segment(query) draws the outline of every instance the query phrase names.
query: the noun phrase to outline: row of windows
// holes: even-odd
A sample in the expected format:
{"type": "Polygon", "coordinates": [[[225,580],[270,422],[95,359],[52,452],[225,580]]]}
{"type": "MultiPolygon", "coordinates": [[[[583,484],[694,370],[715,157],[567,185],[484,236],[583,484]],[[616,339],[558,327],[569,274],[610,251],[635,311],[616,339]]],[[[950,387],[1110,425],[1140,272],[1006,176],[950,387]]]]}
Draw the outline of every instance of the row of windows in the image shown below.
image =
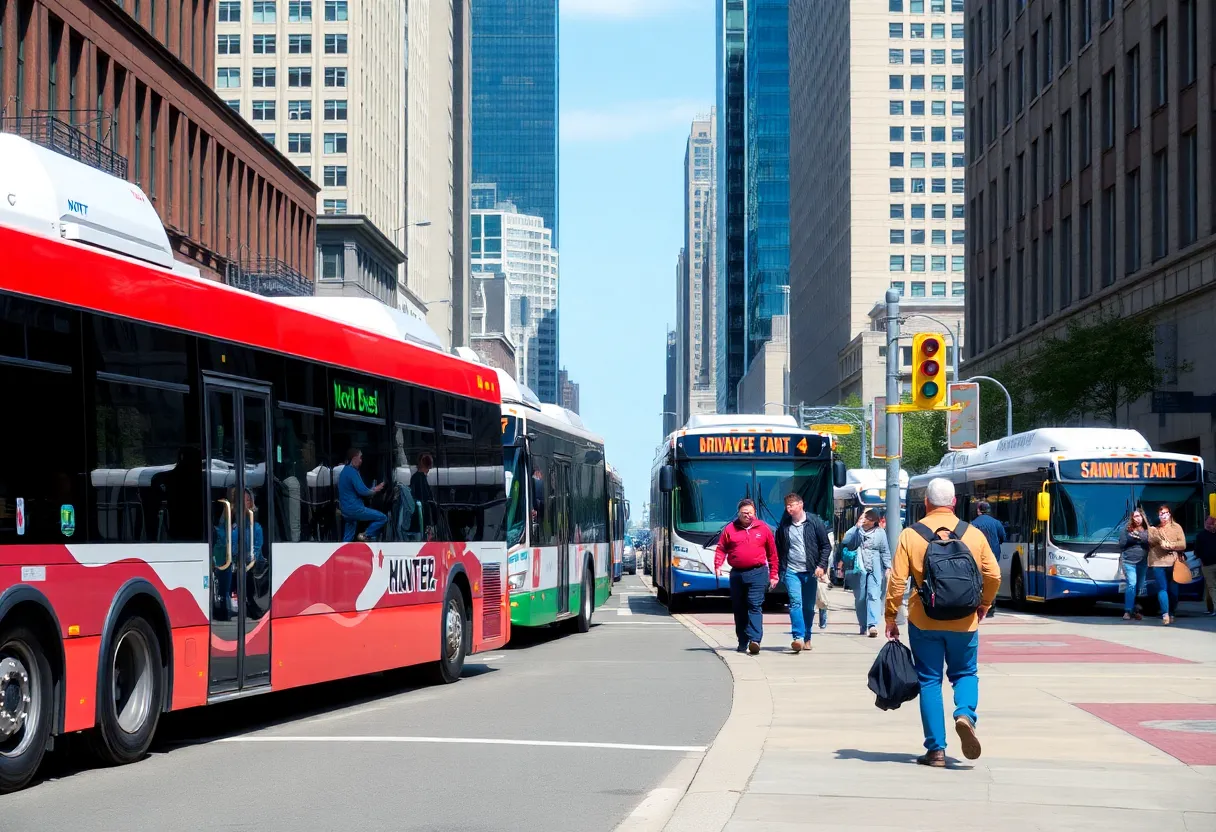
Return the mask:
{"type": "MultiPolygon", "coordinates": [[[[260,24],[272,24],[277,22],[277,0],[252,0],[252,22],[260,24]]],[[[293,23],[307,23],[313,20],[313,0],[290,0],[286,3],[288,10],[287,21],[293,23]]],[[[219,23],[239,23],[242,19],[242,0],[219,0],[217,12],[217,18],[219,23]]],[[[348,20],[348,0],[324,0],[324,20],[328,22],[342,22],[348,20]]]]}
{"type": "MultiPolygon", "coordinates": [[[[921,74],[906,75],[909,91],[926,91],[926,76],[921,74]]],[[[929,91],[947,91],[946,75],[929,75],[929,91]]],[[[905,89],[905,76],[901,74],[890,74],[889,79],[889,90],[899,91],[905,89]]],[[[952,81],[954,91],[965,91],[965,76],[959,75],[953,77],[958,80],[952,81]]]]}
{"type": "MultiPolygon", "coordinates": [[[[943,281],[930,283],[931,293],[926,295],[926,283],[922,281],[911,281],[911,297],[947,297],[947,283],[943,281]]],[[[949,283],[951,297],[965,297],[965,284],[961,281],[949,283]]],[[[892,281],[889,287],[895,290],[902,296],[906,294],[908,284],[904,281],[892,281]]],[[[911,347],[905,347],[900,350],[908,350],[909,358],[903,362],[905,366],[910,366],[911,362],[910,357],[911,347]]],[[[952,347],[948,347],[947,364],[951,364],[952,356],[952,347]]]]}
{"type": "MultiPolygon", "coordinates": [[[[277,55],[277,34],[254,34],[252,38],[252,55],[277,55]]],[[[313,54],[312,34],[288,34],[288,55],[304,55],[313,54]]],[[[241,55],[241,34],[218,34],[217,39],[217,55],[241,55]]],[[[324,55],[348,54],[348,34],[325,34],[324,39],[324,55]]]]}
{"type": "MultiPolygon", "coordinates": [[[[906,128],[902,126],[894,126],[889,128],[889,139],[893,142],[909,141],[919,143],[926,142],[926,134],[934,142],[946,142],[947,130],[946,126],[931,126],[927,134],[925,126],[914,126],[906,128]]],[[[950,127],[949,132],[950,142],[962,142],[965,138],[965,127],[950,127]]]]}
{"type": "MultiPolygon", "coordinates": [[[[926,23],[910,23],[908,27],[908,36],[912,39],[925,39],[926,23]]],[[[946,39],[946,23],[933,23],[928,25],[931,39],[946,39]]],[[[904,39],[905,24],[893,22],[889,24],[889,39],[904,39]]],[[[960,23],[950,24],[950,37],[954,39],[963,40],[965,27],[960,23]]]]}
{"type": "MultiPolygon", "coordinates": [[[[927,179],[923,178],[906,179],[895,177],[889,180],[889,193],[905,193],[905,184],[910,185],[908,192],[916,194],[921,193],[946,194],[946,179],[942,178],[927,179]],[[926,182],[928,182],[928,190],[926,190],[926,182]]],[[[965,194],[965,180],[960,178],[951,179],[951,194],[965,194]]]]}
{"type": "MultiPolygon", "coordinates": [[[[908,153],[909,168],[927,168],[926,161],[930,161],[928,167],[937,168],[945,168],[947,154],[943,152],[927,154],[923,152],[908,153]]],[[[905,166],[905,154],[901,152],[890,152],[889,157],[889,167],[900,168],[905,166]]],[[[951,158],[951,167],[960,168],[966,168],[965,153],[952,153],[951,158]]]]}
{"type": "MultiPolygon", "coordinates": [[[[288,88],[312,88],[313,69],[310,65],[304,67],[287,67],[288,88]]],[[[251,71],[253,88],[273,88],[277,87],[278,67],[254,67],[251,71]]],[[[235,88],[241,87],[241,69],[237,67],[217,67],[216,89],[235,88]]],[[[346,67],[324,67],[324,86],[331,88],[345,88],[347,84],[348,72],[346,67]]]]}
{"type": "MultiPolygon", "coordinates": [[[[325,154],[346,154],[348,145],[348,135],[344,133],[324,133],[322,149],[325,154]]],[[[311,153],[313,148],[313,137],[311,133],[288,133],[288,153],[311,153]]]]}
{"type": "MultiPolygon", "coordinates": [[[[916,49],[906,50],[900,49],[889,49],[889,65],[901,65],[905,63],[905,53],[907,56],[910,65],[922,65],[926,63],[925,57],[926,49],[916,49]]],[[[931,65],[946,65],[947,50],[943,49],[928,50],[931,65]]],[[[962,66],[965,62],[965,49],[951,49],[950,54],[950,63],[962,66]]]]}
{"type": "MultiPolygon", "coordinates": [[[[931,100],[926,111],[926,101],[922,99],[915,99],[908,101],[907,114],[916,117],[928,115],[936,117],[943,117],[947,115],[946,109],[947,102],[943,100],[931,100]]],[[[950,101],[950,116],[957,118],[965,117],[965,104],[962,100],[950,101]]],[[[890,141],[904,141],[905,130],[904,126],[892,126],[890,130],[890,141]]],[[[964,126],[951,127],[953,141],[962,141],[965,135],[964,126]]],[[[904,101],[891,101],[891,110],[899,110],[898,114],[892,111],[892,115],[905,115],[904,101]]]]}
{"type": "MultiPolygon", "coordinates": [[[[889,229],[889,243],[896,245],[925,245],[927,240],[926,229],[893,229],[889,229]]],[[[929,229],[928,244],[935,246],[947,246],[947,231],[943,229],[929,229]]],[[[965,245],[965,229],[952,229],[950,233],[950,245],[965,245]]]]}
{"type": "MultiPolygon", "coordinates": [[[[926,205],[922,203],[912,203],[908,215],[913,219],[926,219],[926,205]]],[[[947,204],[934,203],[930,207],[931,219],[946,219],[947,204]]],[[[891,203],[889,216],[893,219],[905,219],[905,203],[891,203]]],[[[966,219],[965,205],[961,203],[951,204],[950,215],[952,219],[966,219]]]]}
{"type": "Polygon", "coordinates": [[[348,213],[347,203],[347,199],[323,199],[323,214],[328,215],[343,215],[348,213]]]}
{"type": "MultiPolygon", "coordinates": [[[[909,258],[904,255],[890,255],[889,262],[889,272],[896,272],[910,271],[915,273],[926,271],[926,263],[927,259],[925,255],[913,255],[909,258]]],[[[929,271],[936,272],[947,272],[947,257],[943,255],[934,255],[928,258],[929,271]]],[[[953,256],[951,260],[951,272],[965,272],[965,256],[953,256]]]]}
{"type": "MultiPolygon", "coordinates": [[[[277,102],[273,99],[258,99],[251,102],[251,121],[273,121],[277,119],[277,102]]],[[[323,118],[327,121],[347,121],[348,107],[348,102],[344,99],[328,99],[323,102],[323,118]]],[[[290,121],[310,121],[312,117],[312,100],[306,99],[288,101],[287,115],[290,121]]]]}
{"type": "MultiPolygon", "coordinates": [[[[925,14],[926,0],[907,0],[908,11],[914,14],[925,14]]],[[[947,0],[928,0],[929,13],[942,14],[946,12],[947,0]]],[[[889,11],[895,13],[904,12],[905,0],[889,0],[889,11]]],[[[950,9],[951,13],[962,13],[964,9],[964,0],[949,0],[950,9]]]]}

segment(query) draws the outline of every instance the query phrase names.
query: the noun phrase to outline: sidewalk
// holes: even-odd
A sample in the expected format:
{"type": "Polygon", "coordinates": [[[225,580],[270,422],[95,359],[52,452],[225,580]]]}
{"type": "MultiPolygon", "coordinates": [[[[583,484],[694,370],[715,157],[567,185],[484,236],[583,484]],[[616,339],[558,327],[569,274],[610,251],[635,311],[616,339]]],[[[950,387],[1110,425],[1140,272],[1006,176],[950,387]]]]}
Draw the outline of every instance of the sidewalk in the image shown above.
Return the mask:
{"type": "Polygon", "coordinates": [[[1216,618],[1186,617],[1170,628],[1153,619],[1130,625],[1117,618],[1051,617],[1000,612],[981,628],[979,730],[985,753],[975,764],[964,760],[951,729],[950,769],[929,769],[913,764],[924,742],[915,701],[889,713],[878,710],[866,685],[867,671],[884,640],[859,637],[849,591],[832,590],[828,630],[815,630],[812,653],[791,654],[787,615],[765,615],[765,647],[757,658],[736,654],[732,617],[724,612],[676,616],[718,652],[735,676],[734,704],[726,725],[705,756],[665,828],[674,832],[782,832],[786,830],[985,830],[1216,832],[1216,618]]]}

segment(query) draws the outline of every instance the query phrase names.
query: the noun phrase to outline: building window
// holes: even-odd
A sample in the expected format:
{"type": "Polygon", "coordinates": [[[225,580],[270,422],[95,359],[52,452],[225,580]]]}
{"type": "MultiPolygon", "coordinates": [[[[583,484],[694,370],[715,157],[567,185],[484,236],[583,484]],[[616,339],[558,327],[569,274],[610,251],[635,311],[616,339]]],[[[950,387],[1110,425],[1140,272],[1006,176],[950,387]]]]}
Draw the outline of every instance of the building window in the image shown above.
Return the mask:
{"type": "Polygon", "coordinates": [[[892,203],[889,207],[889,216],[893,219],[903,219],[905,215],[905,207],[903,203],[892,203]]]}
{"type": "Polygon", "coordinates": [[[924,100],[918,100],[920,99],[910,101],[910,115],[915,116],[925,116],[925,104],[924,100]]]}
{"type": "Polygon", "coordinates": [[[218,4],[218,13],[217,20],[221,23],[238,23],[241,19],[241,4],[240,0],[221,0],[218,4]]]}
{"type": "Polygon", "coordinates": [[[1128,131],[1138,128],[1140,124],[1140,51],[1138,44],[1127,53],[1125,61],[1125,117],[1128,131]]]}
{"type": "Polygon", "coordinates": [[[1036,30],[1031,36],[1030,47],[1030,55],[1028,60],[1029,82],[1029,94],[1032,99],[1037,96],[1040,89],[1039,78],[1039,64],[1038,60],[1039,48],[1039,34],[1036,30]]]}
{"type": "MultiPolygon", "coordinates": [[[[901,297],[905,295],[905,291],[906,283],[903,281],[892,281],[890,284],[890,288],[895,291],[901,297]]],[[[885,349],[882,354],[885,355],[885,349]]]]}
{"type": "Polygon", "coordinates": [[[289,34],[289,54],[294,54],[303,55],[312,54],[312,36],[309,34],[289,34]]]}
{"type": "Polygon", "coordinates": [[[1152,164],[1152,239],[1153,261],[1164,258],[1168,250],[1168,206],[1169,202],[1168,167],[1168,150],[1163,150],[1153,155],[1152,164]]]}
{"type": "Polygon", "coordinates": [[[946,102],[943,100],[935,100],[931,102],[931,106],[930,115],[937,117],[944,117],[946,114],[946,102]]]}
{"type": "Polygon", "coordinates": [[[240,36],[236,34],[228,35],[217,35],[217,54],[222,55],[240,55],[240,36]]]}
{"type": "Polygon", "coordinates": [[[344,246],[340,244],[326,244],[320,246],[321,252],[321,278],[325,280],[340,280],[344,278],[344,246]]]}
{"type": "Polygon", "coordinates": [[[905,190],[905,180],[902,178],[891,178],[889,181],[889,193],[903,193],[905,190]]]}
{"type": "Polygon", "coordinates": [[[1065,66],[1071,61],[1072,53],[1072,8],[1075,0],[1060,0],[1060,21],[1061,67],[1065,66]]]}
{"type": "Polygon", "coordinates": [[[904,62],[905,51],[901,49],[889,49],[889,64],[894,65],[902,65],[904,62]]]}
{"type": "Polygon", "coordinates": [[[1072,303],[1072,284],[1073,280],[1072,265],[1072,216],[1061,219],[1060,273],[1060,298],[1059,309],[1065,309],[1072,303]]]}
{"type": "Polygon", "coordinates": [[[325,0],[325,22],[343,22],[348,20],[348,5],[347,0],[325,0]]]}
{"type": "Polygon", "coordinates": [[[293,153],[312,153],[312,134],[308,133],[288,133],[288,152],[293,153]]]}
{"type": "MultiPolygon", "coordinates": [[[[225,103],[230,109],[239,114],[240,112],[240,100],[238,99],[236,100],[226,100],[225,103]]],[[[151,135],[155,136],[155,132],[151,135]]],[[[153,170],[155,169],[153,166],[153,170]]]]}
{"type": "Polygon", "coordinates": [[[925,36],[924,23],[912,23],[909,27],[909,35],[911,39],[924,39],[925,36]]]}
{"type": "Polygon", "coordinates": [[[889,103],[889,115],[904,115],[904,102],[901,100],[891,100],[889,103]]]}
{"type": "Polygon", "coordinates": [[[903,39],[903,23],[889,23],[889,39],[903,39]]]}
{"type": "Polygon", "coordinates": [[[1090,90],[1081,95],[1079,104],[1080,108],[1080,125],[1079,136],[1080,164],[1082,171],[1092,163],[1092,98],[1090,90]]]}
{"type": "Polygon", "coordinates": [[[1196,82],[1197,76],[1197,0],[1179,0],[1180,24],[1179,45],[1182,52],[1180,66],[1181,77],[1180,82],[1183,89],[1196,82]]]}
{"type": "Polygon", "coordinates": [[[1043,29],[1043,80],[1045,85],[1052,82],[1054,74],[1054,46],[1053,19],[1051,15],[1047,15],[1044,20],[1043,29]]]}
{"type": "Polygon", "coordinates": [[[922,203],[913,203],[911,206],[911,219],[925,219],[925,205],[922,203]]]}
{"type": "Polygon", "coordinates": [[[333,88],[345,88],[347,85],[347,67],[325,67],[324,83],[326,87],[333,88]]]}
{"type": "Polygon", "coordinates": [[[946,153],[931,153],[931,164],[933,168],[946,168],[946,153]]]}
{"type": "Polygon", "coordinates": [[[324,50],[325,54],[347,54],[348,50],[348,36],[345,34],[326,34],[324,40],[324,50]]]}
{"type": "Polygon", "coordinates": [[[1061,119],[1062,139],[1062,182],[1066,183],[1072,180],[1073,172],[1072,127],[1071,110],[1063,112],[1061,119]]]}
{"type": "Polygon", "coordinates": [[[276,9],[276,4],[275,0],[254,0],[253,5],[253,22],[260,24],[272,24],[277,22],[276,9]]]}
{"type": "Polygon", "coordinates": [[[1092,39],[1092,0],[1081,0],[1080,7],[1080,20],[1079,35],[1081,47],[1089,43],[1092,39]]]}
{"type": "Polygon", "coordinates": [[[324,133],[323,152],[327,154],[343,154],[347,152],[347,133],[324,133]]]}
{"type": "Polygon", "coordinates": [[[925,245],[925,229],[921,228],[922,229],[912,229],[910,233],[910,244],[915,245],[925,245]]]}
{"type": "Polygon", "coordinates": [[[937,23],[933,23],[931,26],[931,39],[945,39],[945,24],[937,23]]]}
{"type": "Polygon", "coordinates": [[[1003,126],[1007,127],[1011,124],[1012,118],[1013,91],[1012,72],[1012,67],[1006,64],[1003,70],[1003,90],[1002,113],[1002,122],[1003,126]]]}
{"type": "Polygon", "coordinates": [[[1093,227],[1092,200],[1081,204],[1080,221],[1080,248],[1079,297],[1087,297],[1092,291],[1092,237],[1093,227]]]}
{"type": "Polygon", "coordinates": [[[289,10],[289,14],[288,21],[293,23],[312,22],[312,0],[289,0],[288,6],[289,10]]]}
{"type": "Polygon", "coordinates": [[[347,199],[323,199],[323,213],[327,215],[343,214],[347,213],[347,199]]]}
{"type": "Polygon", "coordinates": [[[1053,274],[1054,268],[1053,230],[1045,230],[1043,238],[1043,259],[1042,263],[1043,273],[1043,284],[1042,307],[1044,317],[1051,316],[1053,308],[1054,296],[1053,274]]]}
{"type": "Polygon", "coordinates": [[[1019,153],[1016,158],[1016,182],[1015,186],[1017,218],[1022,219],[1025,215],[1025,153],[1019,153]]]}
{"type": "Polygon", "coordinates": [[[1198,226],[1198,200],[1197,196],[1198,178],[1198,151],[1197,130],[1193,130],[1180,136],[1179,198],[1180,244],[1184,248],[1197,240],[1198,226]]]}
{"type": "Polygon", "coordinates": [[[1152,64],[1153,108],[1156,109],[1168,103],[1168,21],[1163,21],[1152,29],[1152,64]]]}
{"type": "Polygon", "coordinates": [[[1113,20],[1115,8],[1115,0],[1101,0],[1102,4],[1102,20],[1104,23],[1113,20]]]}
{"type": "Polygon", "coordinates": [[[951,127],[951,142],[963,142],[965,139],[965,128],[961,127],[951,127]]]}
{"type": "Polygon", "coordinates": [[[1033,209],[1039,205],[1039,141],[1036,139],[1031,142],[1030,157],[1030,167],[1028,173],[1028,179],[1030,190],[1030,204],[1033,209]]]}
{"type": "Polygon", "coordinates": [[[889,75],[889,90],[902,90],[904,87],[903,75],[889,75]]]}
{"type": "Polygon", "coordinates": [[[252,120],[257,121],[261,120],[266,121],[276,119],[276,102],[272,98],[271,100],[254,100],[252,103],[252,120]]]}
{"type": "MultiPolygon", "coordinates": [[[[922,281],[913,281],[911,285],[911,297],[926,297],[925,288],[925,283],[922,281]]],[[[910,352],[911,348],[907,348],[910,352]]]]}
{"type": "Polygon", "coordinates": [[[288,101],[288,119],[291,121],[311,121],[312,117],[312,101],[309,99],[293,100],[288,101]]]}
{"type": "Polygon", "coordinates": [[[1044,132],[1043,174],[1042,183],[1042,187],[1044,198],[1051,196],[1054,187],[1053,170],[1054,151],[1053,140],[1053,131],[1051,127],[1047,127],[1044,132]]]}
{"type": "Polygon", "coordinates": [[[901,126],[893,126],[889,128],[889,138],[891,142],[900,142],[904,141],[904,128],[901,126]]]}
{"type": "Polygon", "coordinates": [[[262,138],[269,143],[272,147],[276,145],[276,134],[273,132],[263,132],[260,134],[262,138]]]}
{"type": "Polygon", "coordinates": [[[909,52],[909,60],[912,65],[925,65],[925,49],[911,49],[909,52]]]}
{"type": "Polygon", "coordinates": [[[911,263],[911,272],[916,273],[921,273],[925,272],[925,255],[912,255],[910,259],[911,263]]]}
{"type": "Polygon", "coordinates": [[[255,88],[275,88],[277,79],[277,72],[275,67],[256,67],[252,69],[252,86],[255,88]]]}
{"type": "Polygon", "coordinates": [[[931,245],[936,246],[945,246],[946,242],[946,233],[945,229],[931,229],[931,245]]]}
{"type": "Polygon", "coordinates": [[[965,229],[953,229],[951,232],[951,245],[964,246],[966,241],[966,234],[965,229]]]}
{"type": "Polygon", "coordinates": [[[1138,168],[1127,173],[1125,189],[1125,216],[1124,220],[1125,230],[1124,236],[1125,246],[1125,270],[1128,275],[1139,270],[1141,262],[1141,213],[1140,172],[1138,168]]]}
{"type": "Polygon", "coordinates": [[[324,101],[324,116],[325,120],[336,121],[345,121],[347,118],[347,100],[343,99],[337,100],[331,100],[324,101]]]}
{"type": "Polygon", "coordinates": [[[946,272],[946,255],[932,255],[930,259],[931,267],[931,271],[936,272],[946,272]]]}
{"type": "Polygon", "coordinates": [[[1102,194],[1101,215],[1101,244],[1102,248],[1101,277],[1103,287],[1112,285],[1115,281],[1116,215],[1116,190],[1113,186],[1104,190],[1102,194]]]}
{"type": "Polygon", "coordinates": [[[1024,108],[1025,104],[1026,82],[1026,75],[1025,54],[1023,49],[1018,49],[1016,55],[1016,110],[1020,114],[1024,108]]]}
{"type": "Polygon", "coordinates": [[[312,67],[288,67],[288,79],[290,88],[310,88],[312,83],[312,67]]]}
{"type": "Polygon", "coordinates": [[[902,229],[889,229],[889,243],[893,245],[903,245],[905,242],[905,231],[902,229]]]}
{"type": "Polygon", "coordinates": [[[926,193],[926,180],[923,178],[912,178],[910,188],[912,193],[921,194],[926,193]]]}
{"type": "Polygon", "coordinates": [[[305,177],[311,178],[311,165],[297,165],[298,169],[303,173],[305,177]]]}
{"type": "Polygon", "coordinates": [[[905,271],[905,259],[904,255],[891,255],[889,259],[889,271],[894,272],[901,272],[905,271]]]}
{"type": "Polygon", "coordinates": [[[276,54],[276,35],[270,34],[255,34],[253,37],[253,54],[264,55],[271,55],[276,54]]]}
{"type": "Polygon", "coordinates": [[[931,50],[931,64],[936,65],[946,65],[946,50],[942,49],[931,50]]]}
{"type": "Polygon", "coordinates": [[[217,81],[216,85],[217,89],[222,89],[237,88],[241,86],[240,75],[240,69],[236,67],[221,67],[217,69],[217,81]]]}
{"type": "Polygon", "coordinates": [[[901,152],[891,152],[889,155],[889,167],[904,167],[904,154],[901,152]]]}
{"type": "MultiPolygon", "coordinates": [[[[961,273],[965,271],[965,256],[959,255],[953,255],[951,258],[951,271],[957,273],[961,273]]],[[[957,286],[961,286],[961,284],[954,284],[957,286]]]]}
{"type": "Polygon", "coordinates": [[[933,282],[931,285],[931,295],[934,297],[946,297],[946,282],[942,281],[943,282],[933,282]]]}
{"type": "Polygon", "coordinates": [[[325,165],[323,172],[323,185],[327,187],[345,187],[347,184],[347,167],[344,165],[325,165]]]}

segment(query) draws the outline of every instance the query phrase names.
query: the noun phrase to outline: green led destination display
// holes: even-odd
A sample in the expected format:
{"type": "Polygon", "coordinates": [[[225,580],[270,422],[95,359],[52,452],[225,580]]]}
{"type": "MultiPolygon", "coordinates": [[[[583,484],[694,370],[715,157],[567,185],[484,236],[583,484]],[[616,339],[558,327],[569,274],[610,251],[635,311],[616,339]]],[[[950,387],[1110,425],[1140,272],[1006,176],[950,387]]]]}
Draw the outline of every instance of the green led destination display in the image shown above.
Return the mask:
{"type": "Polygon", "coordinates": [[[333,385],[333,410],[337,413],[376,418],[382,417],[383,413],[382,407],[383,401],[382,392],[376,388],[368,385],[348,383],[334,380],[333,385]]]}

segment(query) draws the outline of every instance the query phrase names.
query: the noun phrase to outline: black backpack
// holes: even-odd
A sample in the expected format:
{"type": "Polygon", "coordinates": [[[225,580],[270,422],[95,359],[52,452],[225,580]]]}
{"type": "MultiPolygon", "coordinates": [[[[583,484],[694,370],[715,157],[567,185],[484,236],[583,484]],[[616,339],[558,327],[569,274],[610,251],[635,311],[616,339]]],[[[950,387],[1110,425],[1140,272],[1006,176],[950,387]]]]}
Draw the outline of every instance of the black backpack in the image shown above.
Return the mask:
{"type": "Polygon", "coordinates": [[[962,619],[974,614],[982,602],[983,579],[974,556],[961,538],[970,526],[961,519],[953,531],[943,528],[933,532],[924,523],[917,523],[910,527],[927,542],[924,564],[924,580],[916,587],[925,612],[931,619],[945,621],[962,619]],[[937,534],[946,530],[950,536],[943,540],[937,534]]]}

